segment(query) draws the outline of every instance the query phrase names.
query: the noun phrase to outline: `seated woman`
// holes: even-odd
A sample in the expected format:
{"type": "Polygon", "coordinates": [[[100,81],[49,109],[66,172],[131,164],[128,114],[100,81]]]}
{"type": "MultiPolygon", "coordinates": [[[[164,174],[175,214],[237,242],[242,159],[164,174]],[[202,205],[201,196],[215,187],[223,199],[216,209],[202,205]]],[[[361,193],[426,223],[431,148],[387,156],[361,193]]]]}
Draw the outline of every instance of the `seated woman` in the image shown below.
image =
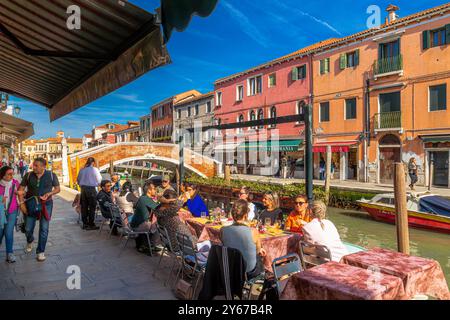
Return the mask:
{"type": "Polygon", "coordinates": [[[200,195],[199,195],[197,186],[193,184],[187,183],[186,182],[185,187],[186,192],[181,197],[187,206],[188,209],[194,217],[201,217],[202,212],[206,212],[206,216],[209,216],[209,212],[207,207],[200,195]]]}
{"type": "Polygon", "coordinates": [[[171,242],[172,247],[174,250],[178,250],[178,243],[176,239],[176,232],[184,234],[188,236],[192,239],[193,244],[196,245],[198,241],[197,237],[192,234],[186,224],[183,223],[179,217],[178,212],[183,205],[183,201],[177,199],[177,193],[172,190],[165,190],[162,196],[161,205],[155,212],[156,217],[159,225],[166,228],[171,242]]]}
{"type": "Polygon", "coordinates": [[[283,216],[282,211],[280,208],[279,198],[277,193],[268,192],[270,193],[264,193],[263,199],[262,201],[265,208],[265,209],[260,212],[258,220],[262,223],[264,224],[266,221],[266,219],[270,219],[271,223],[271,225],[274,225],[277,220],[283,221],[283,216]]]}
{"type": "Polygon", "coordinates": [[[252,221],[252,220],[256,219],[256,209],[255,205],[251,202],[252,198],[252,196],[250,193],[250,189],[247,187],[243,186],[240,191],[239,199],[240,199],[244,200],[248,202],[249,209],[248,216],[248,221],[252,221]]]}
{"type": "Polygon", "coordinates": [[[306,196],[302,195],[298,195],[295,200],[295,207],[286,220],[285,225],[285,230],[292,232],[301,232],[304,225],[310,222],[312,219],[309,212],[308,206],[308,202],[306,196]]]}
{"type": "Polygon", "coordinates": [[[131,222],[133,214],[134,214],[134,207],[137,203],[139,199],[135,194],[134,195],[133,188],[131,182],[128,181],[124,183],[122,187],[122,191],[121,191],[116,199],[116,201],[122,213],[123,212],[126,216],[126,222],[129,223],[131,222]]]}
{"type": "Polygon", "coordinates": [[[261,257],[266,256],[266,251],[261,246],[258,230],[249,227],[246,223],[248,219],[248,205],[247,201],[241,199],[236,201],[233,205],[231,212],[234,221],[233,225],[222,228],[220,236],[222,242],[225,247],[233,248],[240,251],[246,263],[246,270],[248,279],[254,278],[265,270],[264,269],[261,257]]]}
{"type": "Polygon", "coordinates": [[[339,262],[343,256],[348,254],[348,252],[341,240],[338,231],[332,222],[326,219],[326,214],[327,208],[323,201],[314,201],[312,208],[312,215],[313,219],[310,223],[306,224],[303,228],[304,240],[309,243],[316,245],[321,245],[325,246],[330,250],[332,259],[334,261],[339,262]]]}

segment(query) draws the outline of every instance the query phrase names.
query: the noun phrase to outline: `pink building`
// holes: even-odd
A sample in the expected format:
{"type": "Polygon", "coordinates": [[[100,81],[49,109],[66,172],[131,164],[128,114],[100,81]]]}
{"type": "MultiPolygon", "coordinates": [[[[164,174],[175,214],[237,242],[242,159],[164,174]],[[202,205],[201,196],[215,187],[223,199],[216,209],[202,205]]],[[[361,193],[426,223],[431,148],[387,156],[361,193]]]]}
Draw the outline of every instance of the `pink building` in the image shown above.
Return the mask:
{"type": "MultiPolygon", "coordinates": [[[[328,40],[300,50],[288,55],[250,69],[215,81],[215,119],[222,124],[240,122],[291,115],[301,113],[304,105],[310,103],[311,84],[310,67],[311,57],[307,54],[318,45],[323,45],[328,40]]],[[[304,123],[289,123],[273,126],[230,130],[222,133],[216,144],[216,153],[221,152],[227,155],[223,160],[231,164],[236,164],[239,171],[256,174],[264,174],[260,168],[266,165],[252,163],[248,166],[251,156],[258,153],[258,163],[260,153],[251,151],[265,152],[270,156],[278,152],[278,159],[285,155],[293,160],[303,158],[301,147],[304,135],[304,123]],[[271,139],[279,139],[278,146],[272,147],[271,139]],[[243,155],[236,152],[243,149],[247,152],[243,155]]]]}

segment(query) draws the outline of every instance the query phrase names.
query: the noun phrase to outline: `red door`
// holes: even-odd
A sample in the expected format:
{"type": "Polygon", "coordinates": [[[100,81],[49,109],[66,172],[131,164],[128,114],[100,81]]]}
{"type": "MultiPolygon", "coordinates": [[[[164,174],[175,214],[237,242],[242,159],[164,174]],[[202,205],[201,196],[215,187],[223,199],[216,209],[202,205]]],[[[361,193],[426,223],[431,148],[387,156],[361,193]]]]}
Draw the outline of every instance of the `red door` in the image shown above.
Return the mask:
{"type": "Polygon", "coordinates": [[[396,162],[400,162],[400,147],[380,147],[379,157],[380,171],[380,183],[387,184],[392,184],[394,177],[394,165],[396,162]]]}

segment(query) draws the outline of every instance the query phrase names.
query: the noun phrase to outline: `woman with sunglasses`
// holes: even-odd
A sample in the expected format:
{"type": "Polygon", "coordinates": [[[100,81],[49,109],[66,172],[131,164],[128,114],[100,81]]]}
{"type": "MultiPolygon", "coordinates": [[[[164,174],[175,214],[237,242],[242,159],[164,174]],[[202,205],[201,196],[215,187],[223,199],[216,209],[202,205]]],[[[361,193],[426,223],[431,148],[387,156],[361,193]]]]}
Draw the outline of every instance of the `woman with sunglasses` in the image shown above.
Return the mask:
{"type": "Polygon", "coordinates": [[[0,220],[0,246],[2,242],[4,236],[5,237],[6,247],[6,261],[10,263],[16,262],[16,259],[13,253],[13,246],[14,228],[16,223],[19,207],[17,197],[17,191],[19,187],[19,182],[13,178],[14,174],[14,169],[8,166],[5,166],[0,169],[0,194],[3,198],[4,211],[3,216],[0,220]]]}
{"type": "Polygon", "coordinates": [[[260,215],[258,220],[264,224],[266,224],[267,219],[270,219],[271,223],[271,225],[274,225],[277,220],[283,221],[283,216],[282,211],[280,208],[279,195],[276,193],[269,192],[264,194],[262,201],[265,208],[265,209],[261,211],[260,215]]]}
{"type": "Polygon", "coordinates": [[[302,231],[302,227],[308,223],[312,220],[309,211],[308,206],[308,202],[306,196],[302,195],[298,195],[295,200],[295,207],[288,217],[285,224],[285,230],[288,231],[297,233],[302,231]]]}
{"type": "Polygon", "coordinates": [[[251,202],[252,198],[252,195],[250,194],[250,190],[248,187],[244,186],[240,189],[239,199],[244,200],[248,202],[248,206],[249,210],[247,216],[248,221],[250,221],[254,220],[256,215],[255,212],[255,205],[251,202]]]}

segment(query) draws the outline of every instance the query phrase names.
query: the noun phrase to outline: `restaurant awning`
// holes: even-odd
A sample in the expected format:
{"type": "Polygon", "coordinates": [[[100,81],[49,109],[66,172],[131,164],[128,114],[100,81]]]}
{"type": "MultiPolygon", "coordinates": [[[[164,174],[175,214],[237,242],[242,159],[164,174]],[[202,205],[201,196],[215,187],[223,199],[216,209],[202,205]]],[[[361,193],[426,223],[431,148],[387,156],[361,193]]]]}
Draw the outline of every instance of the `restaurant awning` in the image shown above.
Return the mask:
{"type": "Polygon", "coordinates": [[[443,143],[450,142],[450,135],[442,135],[438,136],[421,136],[421,140],[422,139],[424,143],[443,143]]]}
{"type": "Polygon", "coordinates": [[[340,141],[335,141],[333,142],[323,142],[317,143],[313,145],[313,152],[316,153],[326,153],[327,151],[327,147],[331,145],[331,152],[348,152],[350,151],[350,147],[356,145],[360,142],[356,141],[344,141],[338,142],[340,141]]]}
{"type": "Polygon", "coordinates": [[[0,90],[47,107],[50,112],[50,119],[55,120],[131,82],[156,67],[170,63],[170,57],[163,43],[161,32],[154,15],[126,1],[105,0],[101,1],[59,0],[49,1],[27,0],[9,0],[0,2],[0,90]],[[79,8],[79,30],[75,19],[79,8]]]}
{"type": "Polygon", "coordinates": [[[241,143],[239,146],[240,150],[242,148],[248,151],[254,151],[263,150],[271,152],[271,151],[288,152],[294,152],[300,150],[300,146],[304,141],[300,139],[296,139],[294,140],[281,140],[277,141],[273,140],[265,141],[249,141],[241,143]]]}
{"type": "Polygon", "coordinates": [[[33,135],[34,135],[33,123],[29,122],[2,112],[0,112],[0,134],[11,135],[16,137],[19,143],[33,135]]]}

